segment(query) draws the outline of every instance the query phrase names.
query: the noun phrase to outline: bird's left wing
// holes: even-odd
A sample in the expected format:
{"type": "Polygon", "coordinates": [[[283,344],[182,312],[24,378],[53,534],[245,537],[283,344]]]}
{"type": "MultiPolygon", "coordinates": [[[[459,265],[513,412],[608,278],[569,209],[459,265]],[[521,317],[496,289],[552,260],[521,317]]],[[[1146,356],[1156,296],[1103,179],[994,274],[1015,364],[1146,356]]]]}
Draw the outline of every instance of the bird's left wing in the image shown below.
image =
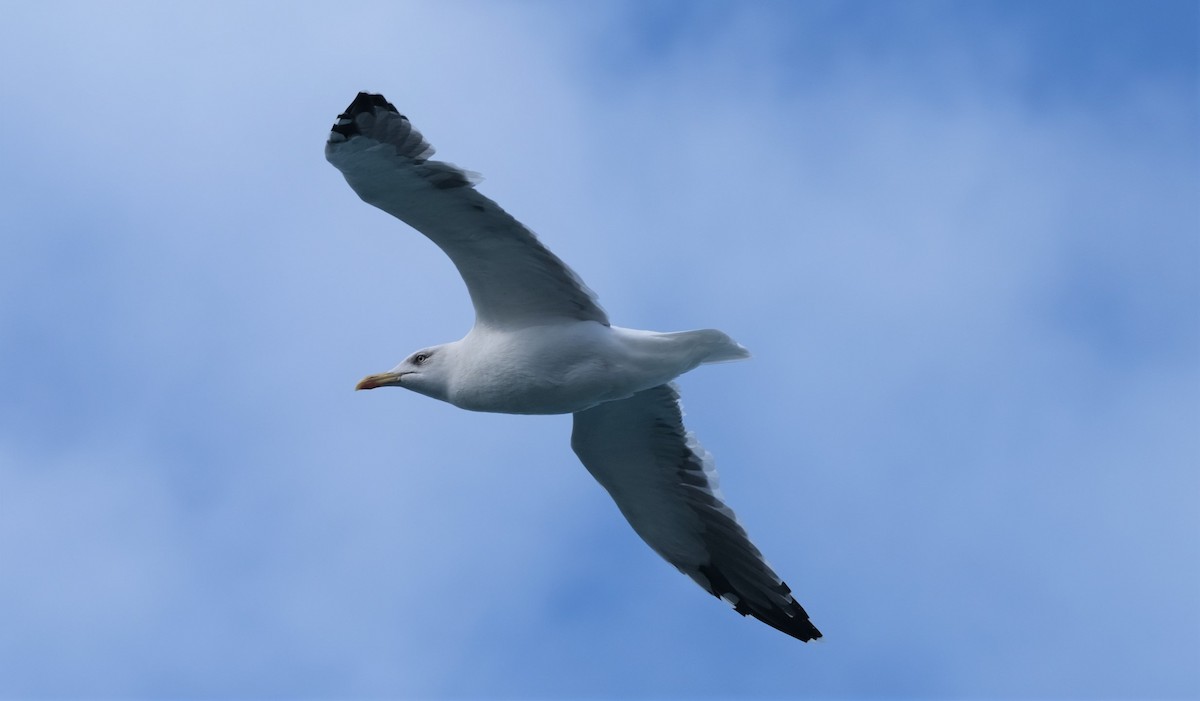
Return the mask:
{"type": "Polygon", "coordinates": [[[636,532],[652,549],[710,593],[731,603],[739,614],[751,616],[803,642],[822,637],[788,587],[768,565],[717,491],[715,470],[710,456],[684,427],[677,390],[671,384],[651,388],[624,400],[605,403],[575,414],[571,446],[587,469],[608,492],[636,532]]]}
{"type": "Polygon", "coordinates": [[[429,160],[434,149],[397,109],[380,95],[360,93],[333,127],[326,145],[326,159],[341,171],[349,184],[363,200],[399,218],[428,237],[448,255],[464,279],[480,324],[511,327],[541,325],[558,321],[595,321],[608,326],[607,316],[578,276],[519,222],[491,200],[479,193],[465,172],[447,163],[429,160]]]}

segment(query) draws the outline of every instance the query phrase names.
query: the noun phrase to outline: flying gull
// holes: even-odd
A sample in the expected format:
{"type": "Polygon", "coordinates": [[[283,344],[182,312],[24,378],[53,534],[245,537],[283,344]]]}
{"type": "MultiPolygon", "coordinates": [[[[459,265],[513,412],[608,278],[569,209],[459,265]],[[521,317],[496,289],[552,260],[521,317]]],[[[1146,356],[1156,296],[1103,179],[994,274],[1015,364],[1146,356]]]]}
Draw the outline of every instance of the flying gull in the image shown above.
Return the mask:
{"type": "Polygon", "coordinates": [[[664,333],[613,327],[593,294],[569,268],[518,221],[474,188],[471,177],[455,166],[430,159],[434,149],[399,111],[381,95],[360,92],[331,129],[325,154],[362,200],[400,219],[429,238],[450,257],[466,283],[477,319],[463,339],[418,350],[390,371],[365,377],[355,389],[397,386],[473,411],[525,414],[573,414],[572,448],[588,471],[606,489],[634,530],[653,550],[711,594],[728,602],[738,614],[751,616],[803,642],[822,637],[788,587],[765,561],[720,495],[712,459],[684,426],[674,378],[702,364],[746,358],[749,352],[722,332],[711,329],[664,333]]]}

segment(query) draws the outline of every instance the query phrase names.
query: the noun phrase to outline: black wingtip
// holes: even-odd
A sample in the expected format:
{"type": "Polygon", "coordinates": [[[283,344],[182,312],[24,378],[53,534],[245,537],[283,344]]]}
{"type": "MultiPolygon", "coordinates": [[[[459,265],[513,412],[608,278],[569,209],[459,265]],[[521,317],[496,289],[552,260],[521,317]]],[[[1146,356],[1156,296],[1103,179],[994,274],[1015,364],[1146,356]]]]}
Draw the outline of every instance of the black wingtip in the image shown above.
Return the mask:
{"type": "Polygon", "coordinates": [[[392,112],[399,113],[395,106],[391,103],[381,94],[377,94],[365,92],[359,92],[347,108],[345,112],[342,116],[351,117],[363,112],[372,111],[377,107],[382,107],[392,112]]]}
{"type": "Polygon", "coordinates": [[[775,614],[768,616],[763,616],[751,610],[751,613],[755,618],[780,631],[803,642],[808,642],[820,639],[824,636],[811,622],[801,608],[799,614],[790,616],[775,614]]]}
{"type": "Polygon", "coordinates": [[[777,630],[804,642],[820,639],[824,636],[811,622],[807,613],[791,594],[790,588],[783,582],[778,583],[778,593],[787,597],[790,601],[788,605],[782,608],[773,606],[763,607],[754,605],[749,599],[740,595],[720,570],[710,565],[699,568],[701,573],[709,581],[711,594],[731,602],[735,611],[743,616],[749,615],[777,630]]]}
{"type": "Polygon", "coordinates": [[[364,92],[359,92],[344,112],[340,114],[332,130],[345,138],[349,138],[359,133],[355,120],[356,115],[366,113],[373,113],[376,108],[382,108],[396,114],[400,114],[396,107],[380,94],[376,94],[364,92]]]}

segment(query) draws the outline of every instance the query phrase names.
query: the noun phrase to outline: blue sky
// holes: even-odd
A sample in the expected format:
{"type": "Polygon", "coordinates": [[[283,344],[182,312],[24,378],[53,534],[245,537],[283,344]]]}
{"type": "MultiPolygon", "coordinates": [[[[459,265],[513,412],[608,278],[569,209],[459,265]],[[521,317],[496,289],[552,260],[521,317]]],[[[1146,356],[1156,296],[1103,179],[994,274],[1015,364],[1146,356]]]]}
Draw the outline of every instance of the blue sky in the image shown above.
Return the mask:
{"type": "Polygon", "coordinates": [[[1193,698],[1200,694],[1200,84],[1197,3],[816,3],[438,4],[5,3],[1,27],[0,364],[0,697],[415,698],[1193,698]],[[752,536],[827,636],[807,646],[727,610],[641,544],[568,449],[570,418],[475,415],[401,391],[352,392],[354,383],[424,345],[459,338],[471,324],[470,303],[450,263],[424,238],[360,202],[322,157],[328,126],[359,89],[382,92],[413,120],[445,159],[484,175],[480,189],[526,223],[595,289],[616,324],[650,329],[722,328],[755,352],[750,362],[701,368],[680,381],[690,425],[717,459],[724,491],[752,536]]]}

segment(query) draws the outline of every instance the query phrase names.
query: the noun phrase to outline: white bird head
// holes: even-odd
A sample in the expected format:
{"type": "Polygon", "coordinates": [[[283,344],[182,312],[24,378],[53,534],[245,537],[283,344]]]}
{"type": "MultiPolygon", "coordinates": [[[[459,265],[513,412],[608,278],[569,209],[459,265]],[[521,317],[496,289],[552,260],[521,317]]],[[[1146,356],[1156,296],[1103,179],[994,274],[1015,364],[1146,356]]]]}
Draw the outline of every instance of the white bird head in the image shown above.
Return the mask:
{"type": "Polygon", "coordinates": [[[405,388],[433,398],[445,401],[447,396],[449,383],[449,361],[447,344],[418,350],[410,355],[402,362],[390,371],[365,377],[356,385],[355,390],[366,390],[387,386],[396,386],[405,388]]]}

